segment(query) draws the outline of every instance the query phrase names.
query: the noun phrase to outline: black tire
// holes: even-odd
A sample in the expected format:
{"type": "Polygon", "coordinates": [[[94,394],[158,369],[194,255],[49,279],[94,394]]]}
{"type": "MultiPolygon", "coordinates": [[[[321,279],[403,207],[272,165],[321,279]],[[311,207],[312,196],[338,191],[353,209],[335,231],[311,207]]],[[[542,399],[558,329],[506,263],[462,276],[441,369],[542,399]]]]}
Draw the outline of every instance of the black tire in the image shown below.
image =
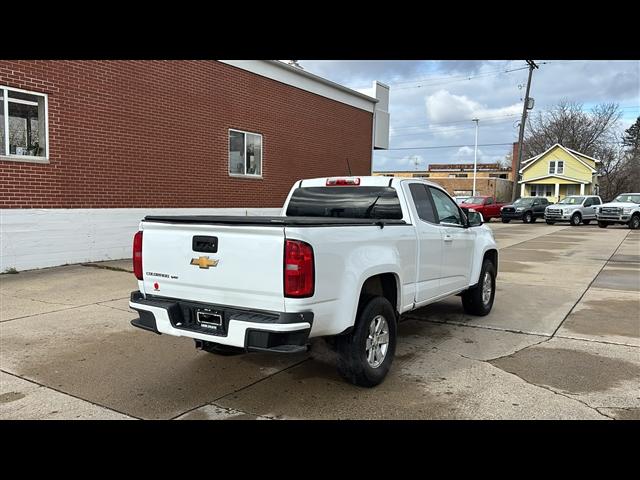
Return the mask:
{"type": "Polygon", "coordinates": [[[502,223],[508,223],[512,220],[511,219],[503,218],[501,219],[502,223]]]}
{"type": "Polygon", "coordinates": [[[546,219],[546,223],[549,225],[554,225],[555,223],[555,222],[547,220],[546,219]]]}
{"type": "Polygon", "coordinates": [[[608,224],[610,223],[602,221],[598,221],[598,226],[601,228],[606,228],[610,225],[608,224]]]}
{"type": "Polygon", "coordinates": [[[640,227],[640,214],[636,213],[632,217],[628,224],[629,228],[635,230],[639,229],[640,227]]]}
{"type": "Polygon", "coordinates": [[[527,212],[523,215],[522,219],[523,223],[532,223],[532,220],[533,216],[531,212],[527,212]]]}
{"type": "MultiPolygon", "coordinates": [[[[222,356],[230,356],[237,355],[245,353],[244,349],[237,347],[229,346],[206,341],[203,341],[200,347],[203,351],[214,354],[222,356]]],[[[198,343],[195,344],[198,346],[198,343]]]]}
{"type": "Polygon", "coordinates": [[[490,313],[495,298],[496,282],[496,272],[494,264],[488,259],[485,259],[483,263],[479,278],[478,284],[474,287],[469,289],[461,294],[462,302],[465,313],[480,316],[484,316],[490,313]],[[487,272],[490,277],[490,285],[491,291],[489,299],[486,303],[483,299],[483,283],[487,272]]]}
{"type": "Polygon", "coordinates": [[[386,376],[390,368],[395,354],[397,328],[395,310],[387,299],[381,296],[377,296],[370,299],[359,310],[353,330],[348,334],[336,337],[336,344],[338,355],[338,371],[343,378],[353,384],[364,387],[373,387],[381,383],[386,376]],[[368,339],[370,335],[370,326],[381,315],[386,322],[388,334],[388,341],[387,348],[381,363],[375,367],[369,362],[366,348],[368,339]]]}
{"type": "Polygon", "coordinates": [[[576,213],[573,214],[570,221],[571,226],[579,226],[582,221],[582,219],[581,214],[576,212],[576,213]]]}
{"type": "Polygon", "coordinates": [[[583,224],[585,225],[589,225],[591,222],[591,220],[583,220],[583,224]]]}

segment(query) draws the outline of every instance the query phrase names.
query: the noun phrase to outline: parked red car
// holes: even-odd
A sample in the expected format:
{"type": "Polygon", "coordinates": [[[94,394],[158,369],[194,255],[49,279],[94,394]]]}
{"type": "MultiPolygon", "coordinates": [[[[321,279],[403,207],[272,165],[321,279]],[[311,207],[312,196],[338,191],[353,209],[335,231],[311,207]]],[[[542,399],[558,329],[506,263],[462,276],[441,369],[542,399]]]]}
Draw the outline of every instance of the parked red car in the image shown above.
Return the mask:
{"type": "Polygon", "coordinates": [[[500,208],[507,204],[496,202],[494,197],[490,196],[473,196],[464,200],[459,206],[464,209],[472,209],[482,214],[485,221],[488,221],[492,218],[501,218],[501,213],[500,208]]]}

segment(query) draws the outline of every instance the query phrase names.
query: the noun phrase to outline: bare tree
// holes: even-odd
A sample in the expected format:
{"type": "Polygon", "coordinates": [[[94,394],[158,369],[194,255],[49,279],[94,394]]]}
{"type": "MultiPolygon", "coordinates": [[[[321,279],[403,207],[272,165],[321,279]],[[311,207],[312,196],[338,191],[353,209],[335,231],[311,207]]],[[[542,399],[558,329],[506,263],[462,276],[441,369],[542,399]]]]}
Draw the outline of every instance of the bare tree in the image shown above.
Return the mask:
{"type": "Polygon", "coordinates": [[[582,104],[564,100],[549,110],[539,112],[528,119],[523,149],[523,158],[529,158],[545,151],[556,143],[601,160],[598,166],[600,193],[605,200],[611,199],[618,194],[631,189],[640,175],[638,162],[636,131],[633,127],[627,130],[627,135],[623,138],[629,147],[623,151],[619,125],[622,114],[617,104],[607,103],[597,105],[590,111],[584,111],[582,104]]]}
{"type": "Polygon", "coordinates": [[[590,156],[594,156],[606,149],[610,149],[615,142],[619,140],[617,128],[622,114],[617,104],[609,103],[597,105],[589,112],[584,111],[582,104],[563,100],[557,105],[548,110],[539,112],[529,118],[526,127],[526,132],[523,146],[525,159],[538,154],[558,143],[590,156]]]}

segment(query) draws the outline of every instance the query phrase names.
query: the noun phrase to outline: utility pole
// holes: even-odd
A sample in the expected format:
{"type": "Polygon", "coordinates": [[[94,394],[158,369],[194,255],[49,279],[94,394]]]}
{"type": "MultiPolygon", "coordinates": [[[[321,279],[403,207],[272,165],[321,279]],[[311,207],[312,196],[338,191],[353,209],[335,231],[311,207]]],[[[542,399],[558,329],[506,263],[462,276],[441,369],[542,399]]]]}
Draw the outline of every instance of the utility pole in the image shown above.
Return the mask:
{"type": "Polygon", "coordinates": [[[519,187],[518,183],[519,179],[519,171],[521,167],[523,144],[524,131],[527,117],[527,112],[531,107],[529,105],[529,95],[533,69],[540,68],[531,60],[525,60],[529,66],[528,80],[526,90],[521,121],[520,125],[518,141],[518,154],[515,172],[513,172],[513,178],[512,201],[515,201],[519,196],[519,187]]]}
{"type": "Polygon", "coordinates": [[[480,119],[476,118],[472,120],[476,123],[475,136],[474,160],[473,185],[473,195],[475,198],[476,192],[476,184],[477,162],[477,156],[478,134],[478,130],[479,120],[480,119]]]}

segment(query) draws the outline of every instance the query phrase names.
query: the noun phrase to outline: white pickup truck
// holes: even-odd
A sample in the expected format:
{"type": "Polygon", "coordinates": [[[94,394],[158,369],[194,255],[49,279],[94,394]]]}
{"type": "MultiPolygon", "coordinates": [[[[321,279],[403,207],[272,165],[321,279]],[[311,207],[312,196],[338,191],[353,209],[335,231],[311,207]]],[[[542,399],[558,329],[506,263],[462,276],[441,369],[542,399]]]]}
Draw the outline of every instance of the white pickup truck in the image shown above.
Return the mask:
{"type": "Polygon", "coordinates": [[[304,352],[311,337],[323,337],[338,354],[338,370],[347,381],[369,388],[380,383],[389,371],[395,352],[398,316],[452,295],[461,294],[464,311],[478,316],[490,313],[494,300],[499,253],[492,233],[478,212],[465,213],[439,185],[422,180],[374,176],[306,179],[294,183],[279,217],[193,216],[148,216],[141,222],[133,243],[133,264],[140,291],[132,292],[129,306],[141,315],[131,323],[145,330],[195,339],[197,348],[224,355],[251,351],[304,352]]]}

